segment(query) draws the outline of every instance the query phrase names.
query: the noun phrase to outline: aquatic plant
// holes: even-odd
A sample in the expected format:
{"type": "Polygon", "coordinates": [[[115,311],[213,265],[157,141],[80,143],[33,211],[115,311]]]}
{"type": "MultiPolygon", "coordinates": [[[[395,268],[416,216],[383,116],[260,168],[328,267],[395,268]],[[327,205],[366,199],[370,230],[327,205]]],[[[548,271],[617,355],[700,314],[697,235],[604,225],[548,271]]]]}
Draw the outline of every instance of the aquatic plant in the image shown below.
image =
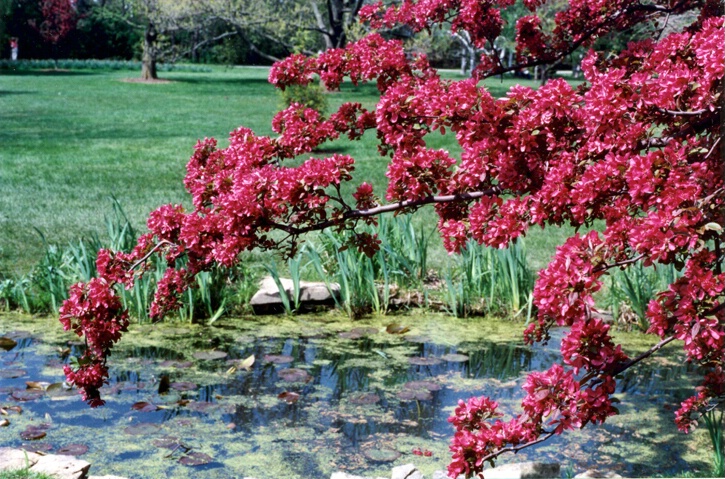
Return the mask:
{"type": "Polygon", "coordinates": [[[603,422],[618,412],[613,395],[618,376],[673,341],[680,341],[688,361],[701,366],[704,377],[694,396],[683,401],[674,418],[679,429],[689,431],[699,412],[722,399],[725,380],[725,315],[724,232],[725,182],[721,132],[725,39],[721,1],[688,2],[622,0],[570,1],[546,28],[540,1],[523,2],[532,13],[517,20],[517,64],[504,67],[495,49],[486,49],[503,31],[502,9],[512,6],[512,1],[436,1],[387,6],[380,2],[363,6],[359,16],[375,30],[403,25],[412,32],[432,28],[444,19],[471,36],[471,41],[485,52],[471,80],[444,80],[425,58],[407,54],[402,43],[374,31],[340,49],[331,49],[314,58],[296,54],[272,66],[268,80],[278,88],[309,84],[317,74],[328,89],[337,89],[346,77],[355,83],[375,80],[381,96],[373,112],[356,103],[346,103],[328,117],[294,104],[271,119],[275,137],[259,136],[243,126],[231,133],[228,147],[220,149],[213,138],[198,142],[183,181],[194,206],[164,205],[149,214],[148,229],[131,252],[100,250],[97,278],[75,287],[59,314],[66,327],[73,323],[95,353],[67,373],[70,381],[95,375],[97,381],[76,381],[94,406],[113,341],[95,342],[107,324],[120,323],[128,313],[117,305],[116,286],[130,286],[145,274],[144,267],[154,256],[170,266],[157,284],[149,315],[156,320],[177,309],[197,274],[219,263],[230,268],[244,251],[258,249],[294,252],[301,235],[330,228],[345,235],[346,247],[372,258],[380,249],[380,240],[364,229],[381,213],[408,212],[435,203],[440,235],[448,252],[459,253],[470,238],[491,247],[505,247],[525,235],[531,225],[554,227],[566,224],[576,229],[539,274],[532,294],[536,317],[523,332],[528,343],[547,340],[554,325],[571,326],[561,342],[561,361],[547,370],[528,374],[520,413],[501,420],[497,402],[482,397],[460,403],[451,420],[456,428],[448,474],[474,476],[501,454],[533,446],[565,431],[603,422]],[[609,334],[609,326],[595,316],[594,299],[610,271],[639,261],[645,264],[674,264],[684,274],[647,305],[648,331],[660,339],[648,350],[631,359],[609,334]],[[495,99],[480,80],[518,69],[557,64],[598,38],[648,22],[660,29],[657,39],[630,44],[624,52],[603,57],[591,50],[581,62],[584,80],[575,88],[559,77],[535,90],[515,85],[504,98],[495,99]],[[355,159],[343,154],[297,160],[342,135],[354,141],[375,128],[381,155],[390,159],[385,204],[366,181],[350,188],[355,159]],[[462,154],[457,160],[447,151],[428,148],[427,135],[452,131],[462,154]],[[688,23],[680,32],[664,32],[671,14],[688,23]],[[603,231],[588,229],[595,222],[603,223],[603,231]],[[91,290],[104,301],[88,301],[91,290]]]}
{"type": "Polygon", "coordinates": [[[504,249],[497,249],[484,246],[469,240],[454,263],[453,268],[449,267],[444,276],[446,284],[445,296],[449,311],[457,317],[464,317],[474,313],[487,313],[494,312],[513,317],[524,316],[528,323],[532,310],[534,275],[528,268],[523,241],[519,241],[504,249]]]}

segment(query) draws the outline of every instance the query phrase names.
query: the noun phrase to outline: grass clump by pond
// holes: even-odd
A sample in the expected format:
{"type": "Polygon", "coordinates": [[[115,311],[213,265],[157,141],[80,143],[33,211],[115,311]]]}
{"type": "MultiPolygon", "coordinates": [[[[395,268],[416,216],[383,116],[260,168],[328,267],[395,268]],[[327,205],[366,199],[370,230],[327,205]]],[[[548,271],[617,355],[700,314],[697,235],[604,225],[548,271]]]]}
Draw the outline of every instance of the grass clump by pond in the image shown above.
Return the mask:
{"type": "Polygon", "coordinates": [[[47,475],[48,474],[34,472],[27,468],[8,471],[0,471],[0,479],[54,479],[53,476],[47,475]]]}

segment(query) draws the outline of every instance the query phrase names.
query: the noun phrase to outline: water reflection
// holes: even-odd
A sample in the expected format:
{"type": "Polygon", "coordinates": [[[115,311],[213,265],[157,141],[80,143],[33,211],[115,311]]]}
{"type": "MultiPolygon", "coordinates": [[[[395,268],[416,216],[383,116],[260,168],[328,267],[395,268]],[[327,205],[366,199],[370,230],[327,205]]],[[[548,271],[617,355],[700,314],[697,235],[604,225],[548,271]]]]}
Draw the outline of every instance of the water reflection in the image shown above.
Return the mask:
{"type": "MultiPolygon", "coordinates": [[[[194,336],[181,331],[177,336],[186,340],[182,349],[169,340],[164,346],[125,346],[114,359],[108,386],[104,389],[109,404],[100,412],[91,412],[78,400],[53,401],[46,398],[24,404],[31,417],[51,416],[56,424],[74,428],[77,435],[88,429],[86,441],[90,442],[100,429],[149,422],[164,426],[158,434],[184,434],[195,437],[200,444],[212,444],[218,463],[196,470],[200,473],[220,467],[235,458],[228,441],[249,443],[248,454],[264,454],[270,446],[302,477],[328,477],[330,465],[317,457],[321,453],[297,451],[291,446],[299,441],[314,443],[319,451],[331,451],[361,474],[379,465],[362,454],[372,444],[384,444],[383,450],[400,441],[421,440],[442,445],[437,460],[445,464],[445,445],[452,432],[447,419],[459,399],[482,395],[494,396],[508,412],[522,396],[521,384],[528,371],[548,368],[557,358],[557,346],[564,331],[555,330],[550,344],[527,348],[516,342],[462,341],[453,345],[447,341],[368,332],[360,337],[341,337],[334,331],[317,331],[292,337],[254,336],[252,329],[241,331],[228,326],[218,330],[212,328],[194,336]],[[196,351],[225,351],[227,358],[197,360],[192,357],[196,351]],[[159,406],[154,412],[133,411],[130,406],[141,401],[159,406]],[[253,355],[257,360],[249,372],[239,369],[240,361],[253,355]],[[159,389],[159,383],[164,375],[173,386],[159,389]]],[[[618,393],[647,399],[629,406],[650,411],[653,404],[660,406],[664,395],[670,400],[690,394],[682,378],[694,376],[692,367],[677,361],[671,364],[645,363],[625,373],[618,383],[618,393]]],[[[24,387],[27,380],[60,381],[58,367],[49,372],[48,364],[57,366],[59,353],[41,354],[41,341],[26,336],[10,351],[0,351],[0,365],[28,371],[22,377],[0,378],[0,388],[8,393],[24,387]]],[[[147,444],[149,452],[120,449],[116,457],[132,463],[146,461],[155,450],[147,444]]],[[[583,438],[577,448],[590,453],[600,447],[600,438],[583,438]]],[[[0,445],[18,446],[22,442],[17,435],[4,435],[0,445]]],[[[604,431],[613,434],[629,434],[625,427],[607,425],[604,431]]],[[[149,434],[130,441],[144,444],[159,435],[149,434]]],[[[78,354],[84,345],[71,343],[72,354],[78,354]]],[[[652,471],[665,471],[659,461],[650,465],[652,471]]],[[[67,342],[42,351],[68,347],[67,342]]],[[[673,461],[669,467],[681,467],[681,461],[673,461]]],[[[552,442],[562,448],[563,438],[552,442]]]]}

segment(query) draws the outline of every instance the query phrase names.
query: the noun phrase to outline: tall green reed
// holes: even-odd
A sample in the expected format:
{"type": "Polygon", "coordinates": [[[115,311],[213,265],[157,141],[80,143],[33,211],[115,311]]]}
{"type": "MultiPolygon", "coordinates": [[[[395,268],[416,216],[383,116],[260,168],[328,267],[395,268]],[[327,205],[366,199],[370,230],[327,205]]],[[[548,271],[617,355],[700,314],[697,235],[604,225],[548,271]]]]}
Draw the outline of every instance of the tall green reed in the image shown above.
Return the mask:
{"type": "Polygon", "coordinates": [[[532,295],[534,280],[534,275],[527,265],[525,245],[521,239],[506,249],[495,249],[480,245],[470,239],[459,255],[444,275],[446,287],[445,296],[449,311],[456,316],[462,317],[474,314],[498,313],[515,317],[524,316],[528,322],[532,312],[532,295]]]}

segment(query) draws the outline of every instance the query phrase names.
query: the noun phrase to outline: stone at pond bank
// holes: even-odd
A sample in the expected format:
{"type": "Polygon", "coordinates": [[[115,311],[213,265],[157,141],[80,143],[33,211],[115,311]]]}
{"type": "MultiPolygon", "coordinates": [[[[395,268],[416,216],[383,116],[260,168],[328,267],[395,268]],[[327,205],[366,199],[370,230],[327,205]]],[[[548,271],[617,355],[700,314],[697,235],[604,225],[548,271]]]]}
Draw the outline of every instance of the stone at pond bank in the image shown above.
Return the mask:
{"type": "Polygon", "coordinates": [[[573,477],[576,479],[622,479],[622,476],[611,471],[607,472],[602,472],[598,470],[594,469],[590,469],[573,477]]]}
{"type": "MultiPolygon", "coordinates": [[[[322,306],[334,306],[335,302],[335,298],[339,298],[340,288],[337,283],[331,283],[329,291],[326,284],[322,282],[314,282],[300,281],[300,294],[301,308],[310,310],[322,306]]],[[[267,276],[260,282],[260,288],[250,301],[255,314],[276,314],[283,313],[284,309],[279,289],[271,276],[267,276]]],[[[293,280],[286,278],[279,278],[282,286],[291,302],[294,291],[293,280]]]]}
{"type": "MultiPolygon", "coordinates": [[[[359,476],[350,474],[343,472],[334,472],[330,477],[330,479],[373,479],[373,478],[365,476],[359,476]]],[[[374,478],[377,479],[387,479],[385,478],[377,477],[379,478],[374,478]]]]}
{"type": "Polygon", "coordinates": [[[25,451],[21,449],[5,448],[0,448],[0,471],[9,471],[23,469],[27,469],[33,472],[46,474],[56,479],[127,479],[119,476],[87,476],[88,472],[91,466],[89,462],[66,455],[42,455],[25,451]]]}
{"type": "Polygon", "coordinates": [[[399,466],[393,468],[392,471],[391,479],[423,479],[423,474],[412,464],[407,464],[399,466]]]}
{"type": "Polygon", "coordinates": [[[484,471],[486,479],[535,479],[560,478],[560,464],[556,463],[525,462],[521,463],[509,464],[484,471]]]}

